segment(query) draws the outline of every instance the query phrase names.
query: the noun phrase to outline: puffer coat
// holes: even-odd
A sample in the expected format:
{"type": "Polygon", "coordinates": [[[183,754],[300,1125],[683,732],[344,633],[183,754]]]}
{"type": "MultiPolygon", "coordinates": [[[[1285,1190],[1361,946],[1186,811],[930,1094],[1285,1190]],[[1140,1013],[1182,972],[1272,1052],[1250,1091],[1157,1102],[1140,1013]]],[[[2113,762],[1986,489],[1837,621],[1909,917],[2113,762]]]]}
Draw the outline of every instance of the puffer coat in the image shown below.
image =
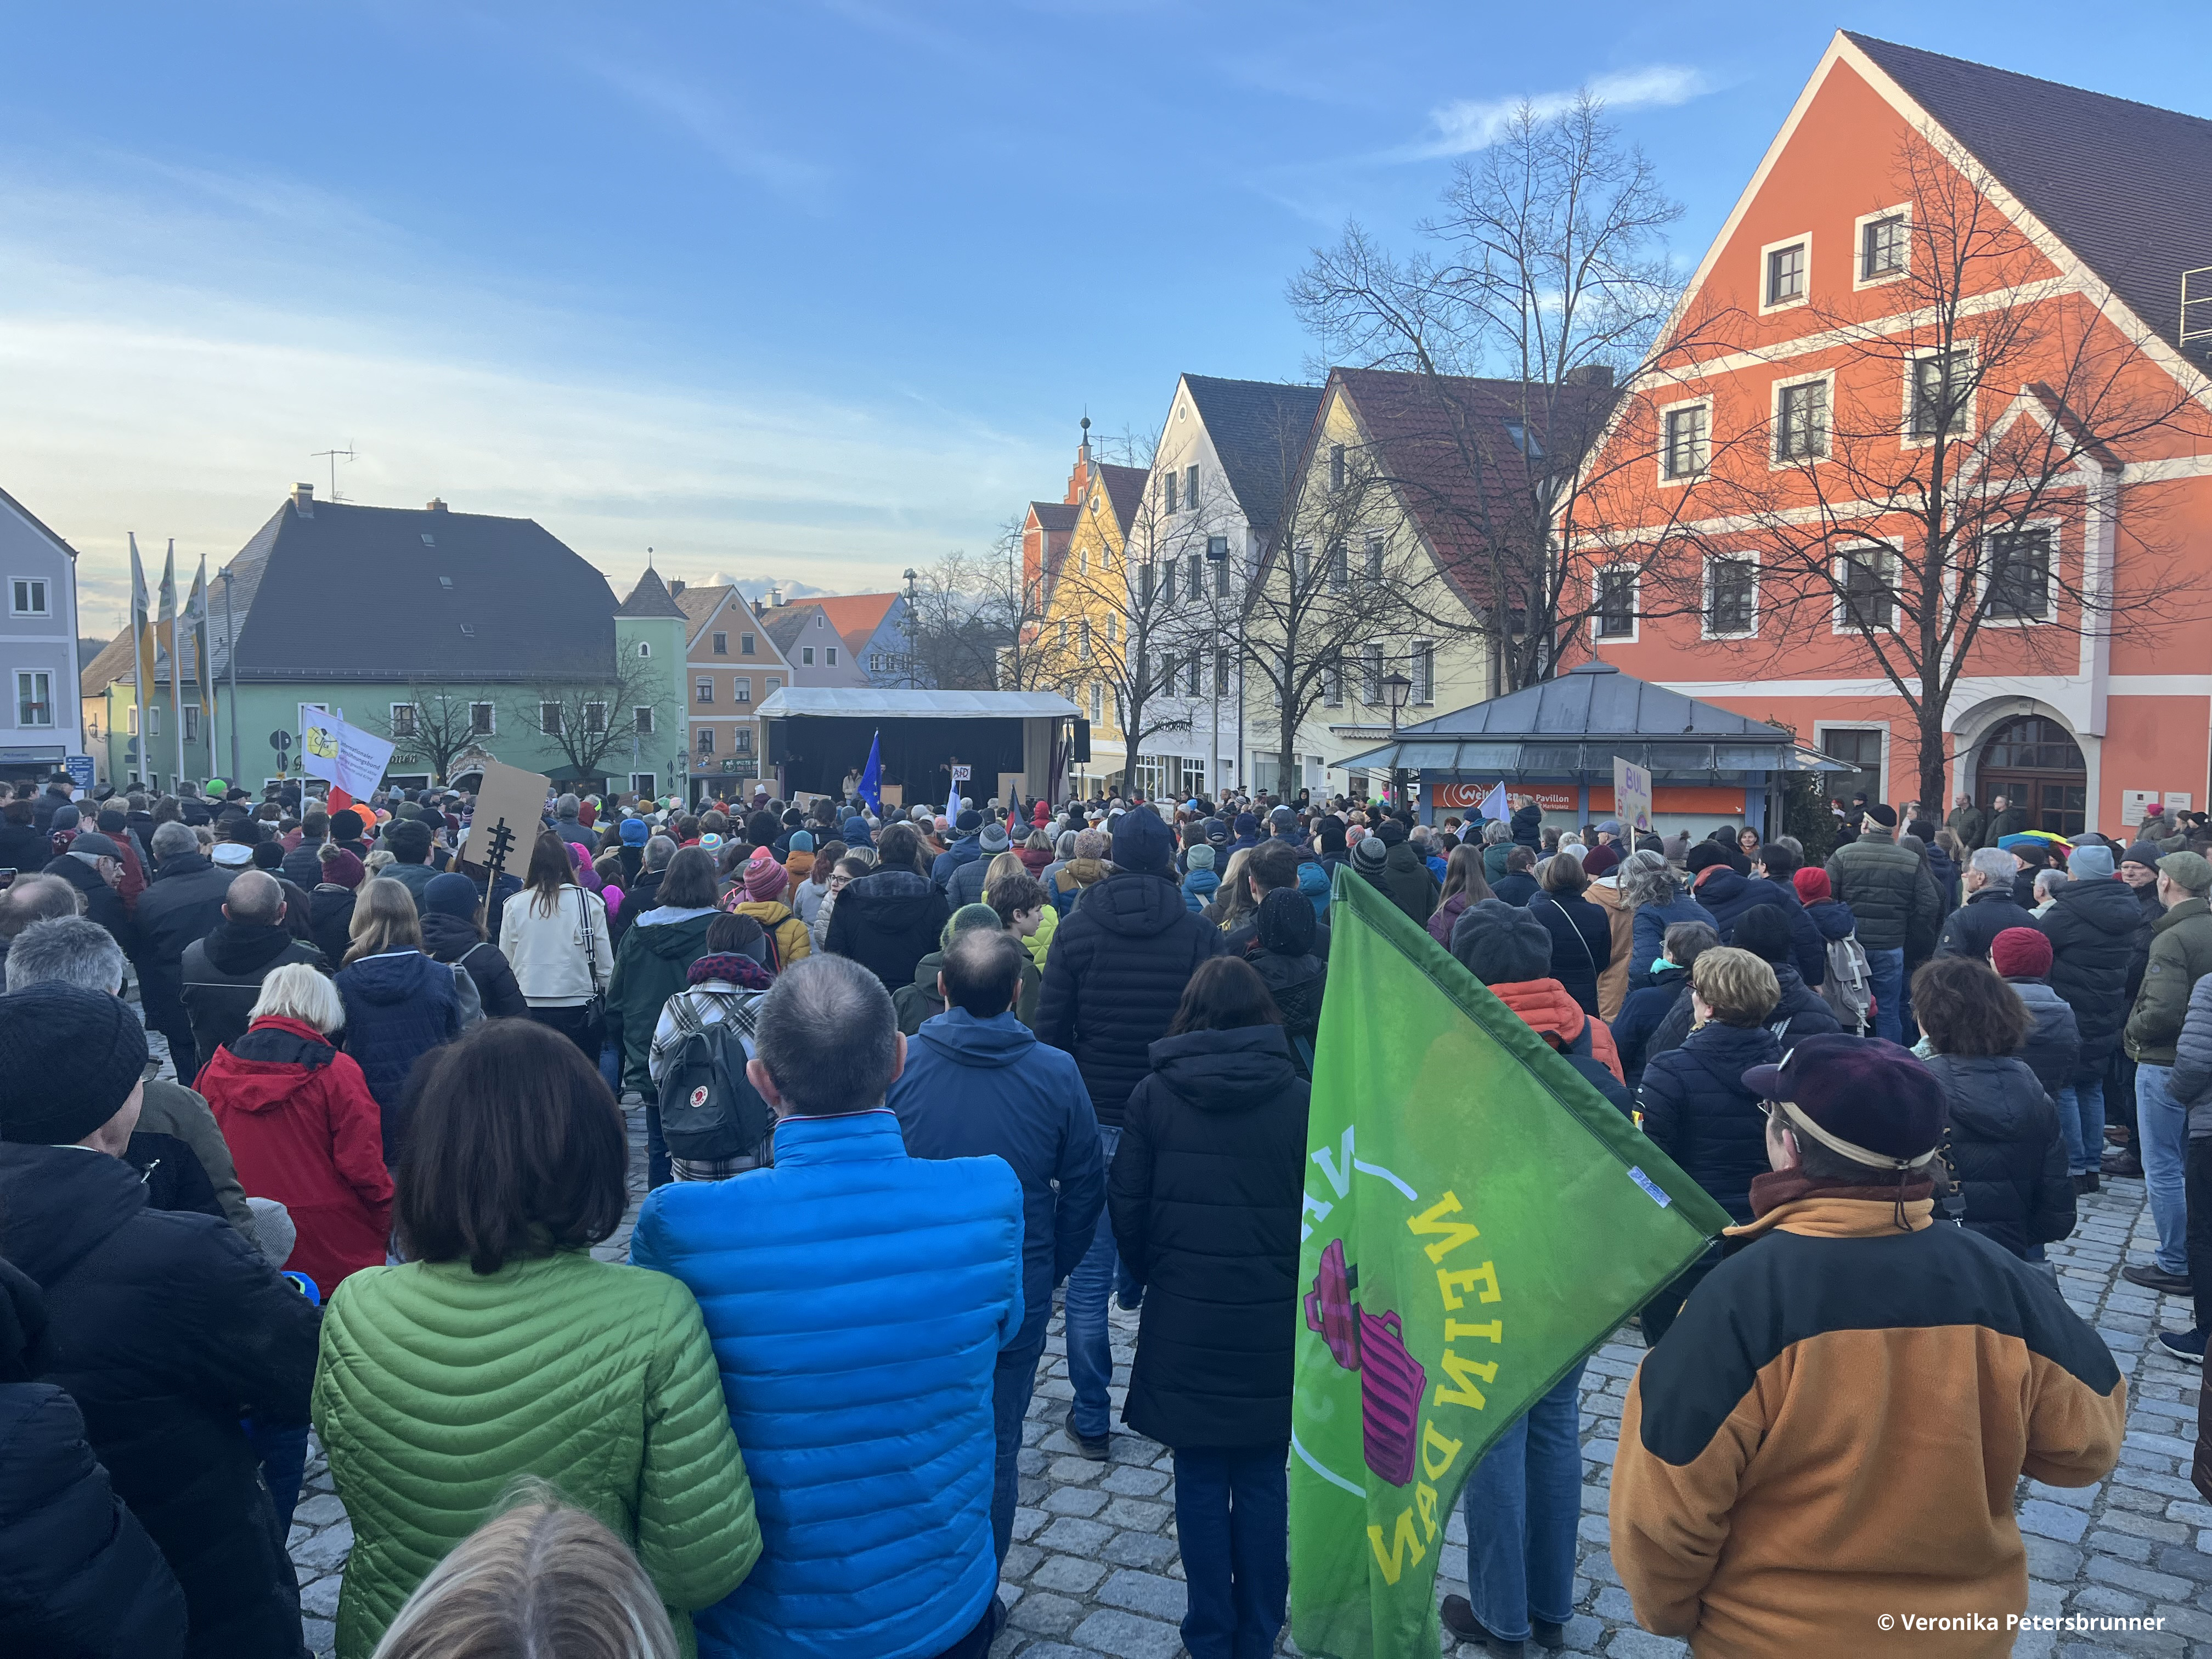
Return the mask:
{"type": "Polygon", "coordinates": [[[44,1367],[44,1297],[26,1274],[0,1261],[0,1653],[28,1656],[70,1656],[71,1659],[178,1659],[184,1650],[187,1623],[183,1596],[157,1547],[118,1497],[88,1443],[83,1418],[66,1390],[52,1383],[32,1381],[44,1367]]]}
{"type": "Polygon", "coordinates": [[[1741,1224],[1753,1218],[1748,1196],[1751,1181],[1771,1168],[1765,1145],[1765,1120],[1757,1098],[1741,1081],[1746,1070],[1779,1060],[1779,1044],[1765,1025],[1741,1029],[1712,1021],[1692,1032],[1681,1046],[1649,1055],[1638,1098],[1646,1133],[1741,1224]]]}
{"type": "Polygon", "coordinates": [[[1836,898],[1849,905],[1856,915],[1858,940],[1869,952],[1905,947],[1917,927],[1924,927],[1932,939],[1938,898],[1932,877],[1913,853],[1897,845],[1892,832],[1866,832],[1830,856],[1826,867],[1836,898]]]}
{"type": "Polygon", "coordinates": [[[890,994],[910,984],[921,957],[938,948],[939,934],[951,913],[944,894],[930,880],[910,870],[880,870],[854,880],[836,896],[825,938],[826,951],[856,960],[878,975],[890,994]]]}
{"type": "MultiPolygon", "coordinates": [[[[633,1261],[680,1278],[697,1296],[722,1376],[722,1396],[749,1464],[765,1548],[758,1566],[735,1592],[696,1618],[702,1656],[805,1655],[813,1659],[933,1659],[975,1626],[998,1581],[989,1511],[996,1456],[991,1385],[999,1352],[1023,1328],[1024,1198],[1018,1179],[1000,1158],[910,1158],[890,1110],[782,1119],[775,1129],[774,1164],[719,1182],[673,1182],[648,1194],[632,1238],[633,1261]]],[[[1186,915],[1171,883],[1158,882],[1179,914],[1186,915]]]]}
{"type": "Polygon", "coordinates": [[[2075,1083],[2101,1078],[2121,1036],[2131,1000],[2128,981],[2139,950],[2147,946],[2148,926],[2134,890],[2116,878],[2072,880],[2057,888],[2053,905],[2037,921],[2051,944],[2054,962],[2047,979],[2052,989],[2074,1010],[2081,1043],[2075,1083]]]}
{"type": "Polygon", "coordinates": [[[1162,877],[1126,871],[1097,884],[1060,923],[1048,954],[1035,1028],[1040,1039],[1074,1054],[1102,1126],[1119,1127],[1129,1094],[1150,1071],[1149,1045],[1165,1035],[1191,975],[1200,963],[1224,950],[1223,933],[1187,910],[1176,884],[1162,877]]]}
{"type": "Polygon", "coordinates": [[[1923,1062],[1943,1085],[1949,1108],[1949,1127],[1943,1150],[1962,1224],[2020,1257],[2031,1247],[2064,1239],[2075,1224],[2075,1194],[2055,1107],[2026,1061],[2017,1055],[1999,1057],[1936,1054],[1923,1062]]]}
{"type": "Polygon", "coordinates": [[[1120,1147],[1109,1175],[1109,1206],[1120,1258],[1146,1290],[1138,1347],[1122,1417],[1132,1429],[1170,1446],[1282,1446],[1289,1442],[1308,1085],[1296,1072],[1282,1027],[1268,1025],[1167,1036],[1149,1046],[1153,1069],[1129,1097],[1120,1147]]]}
{"type": "Polygon", "coordinates": [[[2061,1091],[2070,1085],[2079,1073],[2081,1046],[2075,1014],[2044,978],[2021,977],[2007,980],[2027,1006],[2033,1023],[2020,1054],[2056,1103],[2061,1091]]]}
{"type": "Polygon", "coordinates": [[[422,1577],[489,1514],[507,1481],[526,1473],[546,1479],[635,1549],[691,1651],[689,1613],[727,1595],[757,1560],[762,1546],[744,1464],[730,1426],[706,1332],[692,1294],[665,1275],[566,1251],[477,1275],[465,1261],[381,1267],[353,1275],[337,1290],[326,1311],[313,1399],[314,1423],[355,1533],[337,1613],[337,1651],[342,1659],[365,1659],[422,1577]]]}
{"type": "Polygon", "coordinates": [[[1553,975],[1590,1017],[1601,1016],[1599,982],[1611,964],[1613,950],[1613,929],[1609,910],[1581,896],[1541,891],[1528,901],[1526,908],[1550,933],[1553,940],[1551,958],[1553,975]]]}
{"type": "Polygon", "coordinates": [[[685,988],[690,965],[705,952],[705,936],[714,913],[709,910],[695,913],[650,911],[623,934],[606,992],[607,1030],[623,1053],[623,1085],[651,1099],[656,1095],[648,1065],[652,1036],[666,998],[685,988]]]}

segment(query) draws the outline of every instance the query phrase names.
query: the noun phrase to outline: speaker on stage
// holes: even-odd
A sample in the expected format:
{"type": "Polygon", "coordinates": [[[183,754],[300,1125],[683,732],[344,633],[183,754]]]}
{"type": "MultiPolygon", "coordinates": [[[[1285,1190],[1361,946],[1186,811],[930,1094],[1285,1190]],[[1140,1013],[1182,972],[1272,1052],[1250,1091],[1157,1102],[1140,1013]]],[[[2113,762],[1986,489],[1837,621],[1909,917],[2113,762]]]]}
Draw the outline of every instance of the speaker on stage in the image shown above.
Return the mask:
{"type": "Polygon", "coordinates": [[[1088,719],[1078,718],[1073,722],[1073,729],[1070,760],[1076,763],[1088,763],[1091,759],[1091,726],[1088,719]]]}

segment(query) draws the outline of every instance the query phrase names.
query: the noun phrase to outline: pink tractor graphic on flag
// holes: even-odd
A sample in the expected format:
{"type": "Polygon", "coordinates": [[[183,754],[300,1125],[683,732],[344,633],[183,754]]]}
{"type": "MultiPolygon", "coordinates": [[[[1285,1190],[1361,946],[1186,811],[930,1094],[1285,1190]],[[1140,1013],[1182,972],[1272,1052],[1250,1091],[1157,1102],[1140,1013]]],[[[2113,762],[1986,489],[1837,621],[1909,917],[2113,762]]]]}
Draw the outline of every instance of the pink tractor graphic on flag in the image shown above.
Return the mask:
{"type": "Polygon", "coordinates": [[[1426,1387],[1425,1370],[1404,1345],[1401,1317],[1395,1310],[1373,1315],[1353,1301],[1358,1270],[1347,1265],[1341,1239],[1326,1246],[1314,1285],[1303,1299],[1307,1328],[1319,1334],[1339,1366],[1360,1372],[1364,1462],[1375,1474],[1394,1486],[1407,1485],[1416,1471],[1419,1411],[1426,1387]]]}

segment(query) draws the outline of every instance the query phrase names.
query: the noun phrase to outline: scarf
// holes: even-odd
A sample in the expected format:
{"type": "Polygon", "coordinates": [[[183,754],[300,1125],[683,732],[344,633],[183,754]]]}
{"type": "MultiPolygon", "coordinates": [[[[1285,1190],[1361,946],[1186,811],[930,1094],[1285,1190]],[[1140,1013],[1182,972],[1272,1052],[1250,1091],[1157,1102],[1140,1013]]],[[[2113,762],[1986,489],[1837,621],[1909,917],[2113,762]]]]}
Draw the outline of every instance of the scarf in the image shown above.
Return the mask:
{"type": "Polygon", "coordinates": [[[1899,1231],[1910,1231],[1902,1217],[1904,1204],[1933,1197],[1933,1178],[1923,1173],[1893,1185],[1869,1185],[1852,1181],[1814,1181],[1796,1170],[1764,1172],[1753,1179],[1748,1194],[1754,1218],[1760,1218],[1785,1205],[1814,1195],[1874,1202],[1893,1202],[1897,1207],[1899,1231]]]}
{"type": "Polygon", "coordinates": [[[736,985],[744,990],[765,991],[772,988],[775,980],[766,969],[749,955],[740,952],[704,955],[696,959],[687,971],[687,983],[694,987],[708,981],[720,981],[736,985]]]}

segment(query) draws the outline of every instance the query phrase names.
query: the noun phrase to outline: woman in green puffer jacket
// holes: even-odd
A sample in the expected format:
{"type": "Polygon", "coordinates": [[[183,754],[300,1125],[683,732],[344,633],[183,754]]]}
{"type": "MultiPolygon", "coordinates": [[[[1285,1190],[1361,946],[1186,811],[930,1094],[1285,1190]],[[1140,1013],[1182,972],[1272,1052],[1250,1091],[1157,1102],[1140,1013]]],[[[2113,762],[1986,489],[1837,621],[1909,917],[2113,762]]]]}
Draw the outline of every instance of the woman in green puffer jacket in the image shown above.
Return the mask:
{"type": "Polygon", "coordinates": [[[696,1652],[689,1612],[716,1603],[743,1581],[762,1549],[750,1489],[700,1313],[690,1291],[668,1275],[593,1259],[589,1248],[613,1234],[625,1207],[626,1138],[620,1114],[603,1081],[571,1042],[531,1021],[487,1021],[428,1060],[416,1079],[413,1127],[397,1183],[396,1220],[407,1265],[362,1269],[336,1291],[324,1316],[313,1417],[356,1537],[337,1613],[338,1659],[368,1659],[389,1622],[429,1570],[494,1510],[504,1488],[520,1475],[539,1477],[630,1544],[669,1609],[684,1654],[696,1652]]]}

